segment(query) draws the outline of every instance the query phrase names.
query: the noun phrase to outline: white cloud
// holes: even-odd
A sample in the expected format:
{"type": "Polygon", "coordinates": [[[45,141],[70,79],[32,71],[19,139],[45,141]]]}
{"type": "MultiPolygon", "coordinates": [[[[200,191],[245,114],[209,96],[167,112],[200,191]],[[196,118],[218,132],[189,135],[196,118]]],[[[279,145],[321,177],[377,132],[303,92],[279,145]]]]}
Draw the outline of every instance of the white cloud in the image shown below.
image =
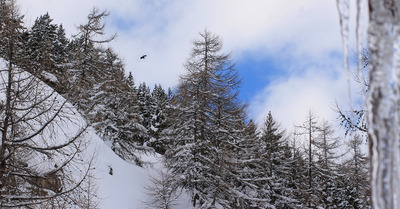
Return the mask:
{"type": "MultiPolygon", "coordinates": [[[[260,59],[267,56],[291,62],[281,64],[282,70],[289,73],[288,77],[271,83],[251,101],[253,115],[266,110],[272,110],[276,117],[288,125],[302,121],[310,108],[323,117],[332,118],[331,107],[334,103],[335,98],[345,97],[343,92],[347,92],[344,82],[345,78],[337,64],[333,70],[335,76],[322,72],[327,69],[319,68],[332,58],[328,55],[333,52],[340,53],[341,45],[338,17],[335,0],[322,1],[318,0],[254,0],[250,1],[240,0],[197,0],[189,1],[167,0],[163,1],[147,0],[117,0],[113,1],[99,0],[87,0],[83,1],[73,0],[66,1],[44,0],[19,0],[22,13],[27,15],[27,21],[32,23],[36,17],[48,11],[57,24],[62,22],[69,33],[74,33],[74,26],[86,21],[86,17],[93,6],[111,11],[111,15],[107,22],[108,34],[118,33],[117,41],[113,43],[114,48],[120,53],[127,65],[126,69],[133,72],[137,82],[145,82],[151,85],[159,83],[166,87],[177,85],[179,74],[184,73],[183,64],[191,49],[191,41],[196,38],[198,33],[206,28],[211,31],[220,35],[224,41],[226,51],[232,51],[235,59],[243,59],[245,53],[257,54],[260,59]],[[140,61],[139,57],[144,54],[148,54],[147,59],[140,61]]],[[[337,57],[335,62],[342,62],[337,57]]]]}
{"type": "MultiPolygon", "coordinates": [[[[349,95],[349,75],[338,66],[337,70],[326,71],[316,68],[308,68],[301,74],[292,75],[286,78],[281,78],[272,82],[269,86],[267,86],[252,99],[250,109],[251,115],[257,116],[256,120],[260,125],[265,118],[268,112],[271,111],[274,117],[288,130],[292,130],[295,125],[302,125],[306,118],[310,109],[320,121],[327,120],[333,123],[334,126],[339,125],[338,116],[336,112],[336,103],[344,110],[349,110],[349,96],[353,101],[361,96],[356,91],[352,90],[349,95]],[[336,72],[338,73],[334,76],[331,74],[336,72]]],[[[350,80],[350,86],[355,86],[356,84],[350,80]]]]}
{"type": "Polygon", "coordinates": [[[88,12],[95,6],[101,9],[107,9],[112,13],[108,23],[108,30],[111,34],[116,31],[119,36],[114,46],[126,60],[128,70],[133,70],[138,82],[145,81],[149,83],[160,83],[170,86],[176,84],[178,75],[184,72],[182,65],[189,53],[191,46],[191,40],[197,37],[197,33],[207,28],[223,37],[227,51],[233,50],[236,58],[240,58],[240,54],[246,51],[262,51],[266,54],[274,54],[281,51],[289,45],[294,47],[283,51],[295,55],[308,55],[312,56],[332,50],[340,48],[340,38],[338,34],[337,14],[335,1],[301,0],[287,0],[283,1],[267,0],[255,0],[251,1],[231,0],[175,1],[171,0],[165,1],[123,0],[110,1],[98,0],[80,1],[76,0],[66,1],[42,0],[19,0],[23,14],[27,15],[28,22],[32,23],[36,17],[48,11],[57,23],[63,23],[69,33],[74,33],[74,27],[79,24],[85,22],[88,12]],[[149,55],[148,60],[139,63],[138,56],[145,53],[149,55]],[[132,25],[123,30],[119,26],[122,22],[126,25],[132,25]]]}

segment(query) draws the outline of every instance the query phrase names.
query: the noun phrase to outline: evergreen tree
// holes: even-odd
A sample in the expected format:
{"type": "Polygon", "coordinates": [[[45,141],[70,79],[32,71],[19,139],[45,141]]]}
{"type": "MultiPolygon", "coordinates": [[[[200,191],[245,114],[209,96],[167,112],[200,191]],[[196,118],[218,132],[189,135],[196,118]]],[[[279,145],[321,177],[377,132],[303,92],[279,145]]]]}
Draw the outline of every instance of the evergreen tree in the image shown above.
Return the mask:
{"type": "Polygon", "coordinates": [[[133,72],[129,72],[127,79],[127,83],[129,87],[131,90],[131,91],[135,92],[137,91],[135,85],[134,79],[132,73],[133,72]]]}
{"type": "Polygon", "coordinates": [[[166,116],[167,107],[169,100],[168,96],[165,91],[161,86],[162,85],[155,85],[151,95],[151,113],[152,111],[151,126],[149,132],[150,132],[151,142],[151,146],[155,148],[155,150],[161,153],[165,153],[165,148],[167,145],[163,143],[160,139],[160,136],[164,129],[168,126],[167,115],[166,116]]]}
{"type": "Polygon", "coordinates": [[[57,41],[57,25],[51,23],[52,21],[48,13],[47,13],[37,18],[29,34],[28,42],[29,56],[30,60],[32,60],[32,68],[34,69],[32,73],[39,73],[39,71],[45,71],[49,72],[55,70],[55,65],[57,54],[55,49],[57,41]]]}
{"type": "Polygon", "coordinates": [[[135,163],[141,165],[140,159],[136,156],[135,151],[146,149],[145,141],[147,141],[147,130],[141,124],[141,119],[138,113],[138,109],[136,93],[135,89],[130,86],[130,81],[125,76],[124,69],[121,61],[114,53],[111,49],[107,49],[109,65],[112,68],[107,70],[112,72],[110,78],[104,80],[104,81],[95,83],[93,89],[94,93],[90,100],[93,104],[91,108],[85,111],[86,112],[85,116],[90,121],[100,137],[104,140],[111,143],[112,149],[120,156],[124,159],[135,163]]]}
{"type": "Polygon", "coordinates": [[[151,90],[150,89],[146,84],[145,82],[144,82],[139,85],[138,89],[137,94],[139,109],[142,119],[142,123],[144,127],[148,130],[151,130],[153,115],[151,90]]]}
{"type": "MultiPolygon", "coordinates": [[[[56,54],[55,60],[58,65],[61,65],[67,62],[68,62],[69,52],[68,50],[69,40],[66,36],[65,29],[64,29],[62,24],[60,24],[57,29],[56,33],[56,37],[57,37],[56,41],[54,44],[54,48],[55,56],[56,54]]],[[[62,66],[56,66],[59,68],[64,67],[62,66]]]]}
{"type": "Polygon", "coordinates": [[[141,165],[140,159],[136,156],[135,151],[140,150],[149,150],[146,143],[148,139],[148,134],[146,129],[142,124],[142,118],[140,118],[137,94],[132,75],[125,77],[124,64],[115,52],[109,47],[103,46],[113,40],[115,36],[108,38],[103,38],[105,26],[101,21],[109,15],[106,11],[100,12],[95,8],[88,16],[87,23],[79,26],[79,33],[74,38],[69,45],[67,51],[70,55],[72,69],[69,69],[66,75],[69,79],[67,79],[67,95],[69,99],[92,125],[103,140],[110,142],[112,149],[120,156],[124,159],[135,163],[141,165]]]}
{"type": "Polygon", "coordinates": [[[151,95],[152,101],[151,99],[152,105],[151,103],[152,109],[152,115],[153,113],[152,121],[151,123],[155,133],[153,135],[154,137],[159,138],[159,134],[162,130],[165,125],[166,121],[166,117],[164,112],[168,101],[167,95],[161,85],[155,85],[151,95]]]}
{"type": "Polygon", "coordinates": [[[280,208],[296,208],[299,203],[295,198],[296,188],[292,188],[293,180],[291,177],[290,172],[295,162],[292,157],[293,153],[284,136],[284,131],[282,131],[270,112],[269,112],[264,122],[262,129],[261,141],[262,149],[262,161],[264,162],[263,166],[267,179],[263,189],[268,192],[266,194],[270,204],[280,208]]]}

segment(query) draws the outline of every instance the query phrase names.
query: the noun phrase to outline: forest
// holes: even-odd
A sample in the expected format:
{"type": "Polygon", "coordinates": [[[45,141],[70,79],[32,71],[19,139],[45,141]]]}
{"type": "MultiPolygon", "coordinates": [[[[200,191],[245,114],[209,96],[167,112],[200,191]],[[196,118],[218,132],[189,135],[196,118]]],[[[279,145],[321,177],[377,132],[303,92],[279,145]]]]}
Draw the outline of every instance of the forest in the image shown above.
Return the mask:
{"type": "MultiPolygon", "coordinates": [[[[173,88],[164,89],[161,85],[149,86],[145,83],[135,83],[134,74],[126,72],[124,62],[109,44],[116,36],[106,34],[104,21],[110,13],[94,8],[78,27],[78,33],[68,39],[62,24],[55,24],[48,13],[39,16],[31,27],[26,26],[14,0],[0,0],[0,60],[1,64],[0,105],[0,127],[1,135],[0,158],[0,206],[6,208],[97,208],[90,204],[90,196],[97,196],[90,189],[89,179],[93,158],[81,155],[81,151],[87,148],[84,137],[85,130],[92,129],[119,156],[126,161],[139,166],[144,166],[140,153],[156,153],[162,157],[166,172],[158,179],[151,179],[154,184],[150,189],[151,201],[147,202],[148,208],[173,208],[175,200],[183,192],[189,195],[191,205],[196,208],[371,208],[371,173],[367,147],[368,140],[365,109],[349,110],[337,108],[337,118],[347,136],[340,135],[332,121],[323,120],[311,110],[307,113],[303,123],[295,125],[297,131],[293,134],[282,127],[271,111],[261,124],[257,124],[248,115],[247,104],[238,98],[241,80],[231,55],[223,52],[222,38],[206,29],[200,31],[192,44],[192,49],[184,65],[186,71],[179,79],[179,85],[173,88]],[[71,120],[71,112],[65,110],[75,108],[88,124],[71,133],[63,124],[71,120]],[[63,131],[63,138],[54,137],[59,130],[63,131]],[[77,164],[85,165],[77,170],[77,164]],[[75,171],[80,174],[71,177],[75,171]]],[[[368,63],[369,55],[363,57],[363,64],[368,63]]]]}

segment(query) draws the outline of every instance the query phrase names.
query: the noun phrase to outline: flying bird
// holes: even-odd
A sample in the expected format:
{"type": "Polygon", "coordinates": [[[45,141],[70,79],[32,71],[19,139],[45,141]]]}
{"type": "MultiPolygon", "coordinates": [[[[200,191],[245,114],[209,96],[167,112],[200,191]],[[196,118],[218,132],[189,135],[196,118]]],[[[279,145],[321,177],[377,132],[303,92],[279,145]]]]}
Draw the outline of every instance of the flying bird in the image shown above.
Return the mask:
{"type": "Polygon", "coordinates": [[[147,55],[144,55],[139,58],[141,59],[145,59],[147,55]]]}

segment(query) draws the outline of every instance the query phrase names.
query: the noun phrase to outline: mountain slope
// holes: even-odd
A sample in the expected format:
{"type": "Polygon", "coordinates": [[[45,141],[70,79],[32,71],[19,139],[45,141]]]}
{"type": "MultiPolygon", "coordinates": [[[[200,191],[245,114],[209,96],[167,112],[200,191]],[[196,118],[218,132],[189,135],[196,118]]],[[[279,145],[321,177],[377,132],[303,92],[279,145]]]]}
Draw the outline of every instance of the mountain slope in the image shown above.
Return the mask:
{"type": "MultiPolygon", "coordinates": [[[[105,144],[95,133],[93,129],[89,129],[86,136],[90,140],[90,144],[85,152],[87,152],[87,156],[95,154],[97,155],[96,164],[94,171],[94,181],[97,186],[97,193],[99,208],[104,209],[137,209],[146,208],[145,202],[148,198],[145,187],[151,185],[149,176],[156,176],[160,171],[164,169],[161,162],[161,156],[150,154],[147,155],[143,154],[142,159],[145,163],[145,168],[130,164],[122,159],[113,152],[110,147],[105,144]]],[[[179,203],[172,208],[179,209],[187,209],[191,208],[188,198],[184,193],[178,202],[179,203]]]]}

